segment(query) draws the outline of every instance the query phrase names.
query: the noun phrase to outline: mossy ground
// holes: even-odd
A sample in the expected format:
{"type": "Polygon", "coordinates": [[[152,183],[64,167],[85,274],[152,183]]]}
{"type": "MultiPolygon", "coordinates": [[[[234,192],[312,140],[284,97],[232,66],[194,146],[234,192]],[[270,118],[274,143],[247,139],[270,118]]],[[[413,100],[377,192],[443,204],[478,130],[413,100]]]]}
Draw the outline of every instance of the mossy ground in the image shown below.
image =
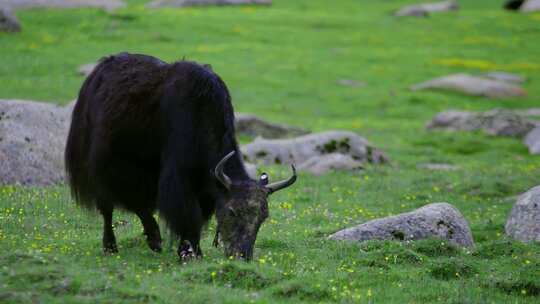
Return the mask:
{"type": "MultiPolygon", "coordinates": [[[[146,246],[139,221],[130,214],[114,213],[120,254],[105,257],[101,251],[101,219],[94,214],[75,207],[65,186],[43,189],[0,186],[0,302],[87,303],[212,303],[342,302],[347,303],[537,303],[540,286],[540,246],[509,241],[504,236],[504,222],[518,194],[540,183],[540,157],[530,156],[520,140],[492,137],[478,133],[427,132],[423,126],[436,112],[449,109],[486,110],[497,107],[519,109],[540,106],[540,15],[512,13],[501,9],[503,1],[483,0],[461,1],[462,9],[455,13],[433,15],[428,18],[393,18],[390,11],[413,1],[301,0],[275,0],[271,7],[239,7],[145,10],[142,0],[130,1],[128,7],[112,13],[94,9],[58,10],[33,9],[16,12],[24,27],[20,34],[0,34],[0,98],[32,99],[64,104],[74,99],[83,79],[75,73],[77,67],[108,54],[125,51],[151,54],[169,61],[184,57],[211,64],[230,86],[236,110],[313,130],[344,129],[363,135],[392,158],[392,165],[367,167],[364,172],[341,172],[319,177],[301,174],[296,186],[271,197],[271,217],[262,228],[257,241],[254,262],[247,264],[225,259],[221,250],[211,247],[213,223],[203,241],[205,259],[181,266],[171,246],[161,254],[152,253],[146,246]],[[431,202],[451,202],[467,217],[478,247],[468,250],[458,249],[436,240],[409,243],[371,242],[362,245],[330,242],[325,237],[334,231],[378,217],[409,211],[431,202]],[[502,69],[528,77],[526,98],[497,100],[437,92],[410,92],[408,86],[429,78],[455,72],[479,73],[502,69]],[[438,172],[417,169],[417,163],[442,162],[460,166],[458,171],[438,172]],[[337,83],[341,78],[365,82],[365,86],[353,87],[337,83]]],[[[264,168],[277,178],[288,174],[287,169],[279,166],[264,168]]]]}

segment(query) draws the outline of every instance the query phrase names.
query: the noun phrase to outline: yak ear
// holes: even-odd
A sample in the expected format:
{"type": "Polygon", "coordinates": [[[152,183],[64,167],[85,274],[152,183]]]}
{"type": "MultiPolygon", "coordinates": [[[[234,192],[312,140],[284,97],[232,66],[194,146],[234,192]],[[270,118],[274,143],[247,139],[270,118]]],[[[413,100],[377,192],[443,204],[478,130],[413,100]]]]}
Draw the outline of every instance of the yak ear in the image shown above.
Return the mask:
{"type": "Polygon", "coordinates": [[[259,185],[264,186],[268,185],[269,181],[268,173],[264,172],[260,175],[259,181],[259,185]]]}

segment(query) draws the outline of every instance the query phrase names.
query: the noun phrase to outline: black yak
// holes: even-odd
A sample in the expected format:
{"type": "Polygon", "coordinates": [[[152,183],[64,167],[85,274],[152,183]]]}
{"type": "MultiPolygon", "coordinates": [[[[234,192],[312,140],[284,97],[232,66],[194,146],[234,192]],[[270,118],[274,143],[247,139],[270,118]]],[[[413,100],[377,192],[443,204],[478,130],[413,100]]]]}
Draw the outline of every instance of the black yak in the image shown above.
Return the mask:
{"type": "Polygon", "coordinates": [[[227,255],[251,259],[255,240],[260,226],[268,216],[267,198],[270,194],[293,184],[297,177],[293,167],[293,176],[286,180],[269,184],[265,174],[257,181],[250,179],[245,169],[235,136],[233,108],[227,86],[209,66],[183,60],[169,64],[151,56],[121,53],[103,59],[83,83],[74,109],[65,154],[66,170],[73,197],[81,206],[99,210],[104,219],[103,246],[105,252],[117,252],[117,247],[112,225],[113,208],[121,208],[135,213],[141,220],[149,247],[155,251],[161,251],[161,239],[159,227],[152,214],[157,210],[180,242],[178,253],[182,258],[203,255],[199,245],[202,228],[215,212],[217,220],[217,227],[227,255]]]}

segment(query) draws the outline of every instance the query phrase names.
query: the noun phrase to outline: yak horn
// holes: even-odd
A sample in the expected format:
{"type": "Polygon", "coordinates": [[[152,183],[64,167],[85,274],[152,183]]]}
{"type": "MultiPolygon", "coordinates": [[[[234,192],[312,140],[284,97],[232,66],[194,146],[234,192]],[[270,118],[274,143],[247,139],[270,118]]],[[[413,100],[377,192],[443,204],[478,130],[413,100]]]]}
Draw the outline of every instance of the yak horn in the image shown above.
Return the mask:
{"type": "Polygon", "coordinates": [[[223,171],[225,163],[235,154],[235,151],[232,151],[224,157],[223,158],[216,166],[214,172],[216,178],[229,190],[231,186],[232,183],[230,178],[223,171]]]}
{"type": "Polygon", "coordinates": [[[294,164],[291,165],[293,173],[293,174],[289,179],[280,181],[267,185],[266,188],[272,193],[288,187],[295,183],[296,179],[297,179],[296,170],[294,164]]]}

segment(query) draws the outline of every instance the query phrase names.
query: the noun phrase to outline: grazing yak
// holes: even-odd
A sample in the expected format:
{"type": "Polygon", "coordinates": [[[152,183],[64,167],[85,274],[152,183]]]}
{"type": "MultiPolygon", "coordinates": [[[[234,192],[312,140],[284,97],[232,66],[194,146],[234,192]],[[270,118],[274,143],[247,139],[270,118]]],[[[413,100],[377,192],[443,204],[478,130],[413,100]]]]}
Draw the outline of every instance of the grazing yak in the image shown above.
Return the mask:
{"type": "Polygon", "coordinates": [[[216,246],[218,237],[224,243],[225,255],[251,259],[256,236],[261,225],[268,216],[268,195],[291,185],[296,181],[296,172],[288,179],[270,184],[264,173],[258,181],[250,179],[245,169],[235,136],[233,108],[228,90],[224,82],[209,66],[187,61],[181,61],[169,64],[151,56],[122,53],[102,59],[82,85],[73,113],[65,154],[67,176],[73,197],[82,206],[98,210],[104,219],[103,246],[104,252],[116,252],[117,248],[112,223],[113,208],[121,208],[135,213],[141,220],[149,247],[155,251],[161,251],[161,239],[159,227],[152,214],[157,210],[180,242],[178,253],[182,259],[203,255],[199,245],[202,228],[214,213],[217,220],[216,246]]]}

